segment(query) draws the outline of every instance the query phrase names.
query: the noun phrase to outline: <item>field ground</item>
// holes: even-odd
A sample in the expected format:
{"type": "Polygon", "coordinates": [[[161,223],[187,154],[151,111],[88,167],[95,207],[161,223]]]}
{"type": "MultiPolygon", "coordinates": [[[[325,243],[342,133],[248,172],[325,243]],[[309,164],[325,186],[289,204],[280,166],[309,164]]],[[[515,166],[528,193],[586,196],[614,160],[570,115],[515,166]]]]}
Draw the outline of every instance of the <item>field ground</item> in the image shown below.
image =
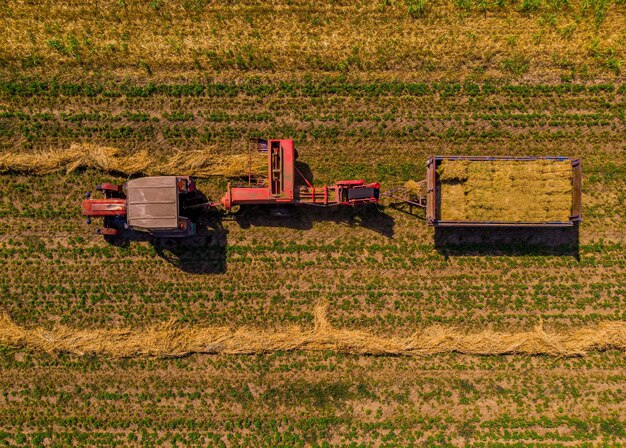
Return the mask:
{"type": "MultiPolygon", "coordinates": [[[[329,320],[337,327],[402,336],[429,325],[446,324],[468,331],[529,329],[540,322],[552,331],[626,319],[626,85],[624,81],[624,3],[616,2],[558,3],[527,1],[487,5],[486,17],[479,3],[429,3],[423,14],[401,2],[322,5],[294,2],[266,15],[268,5],[248,1],[234,8],[201,2],[150,2],[144,15],[135,2],[94,3],[85,9],[77,4],[7,4],[0,14],[5,45],[0,52],[0,152],[34,153],[85,142],[120,148],[126,155],[145,149],[155,158],[166,158],[178,150],[209,149],[225,154],[245,153],[248,137],[295,137],[301,161],[309,166],[317,183],[360,177],[391,187],[423,176],[428,155],[559,155],[583,158],[583,223],[576,232],[434,232],[419,218],[387,204],[377,210],[300,212],[279,222],[258,210],[222,222],[213,218],[191,244],[154,244],[142,240],[114,246],[95,236],[79,215],[78,201],[99,182],[126,178],[92,170],[36,176],[20,173],[0,173],[0,309],[21,325],[51,327],[57,323],[79,328],[141,327],[174,319],[182,325],[224,325],[272,328],[311,324],[313,307],[321,298],[329,301],[329,320]],[[370,25],[382,17],[380,33],[364,36],[355,19],[361,13],[370,25]],[[254,32],[268,32],[273,19],[284,25],[279,34],[265,39],[254,32]],[[209,36],[199,44],[192,38],[205,28],[209,36]],[[559,63],[558,55],[569,55],[572,64],[559,63]]],[[[0,444],[45,445],[214,445],[231,446],[378,445],[449,445],[502,446],[518,443],[542,445],[626,444],[626,361],[622,352],[608,351],[577,358],[441,355],[425,358],[355,356],[324,352],[239,356],[193,356],[181,359],[113,359],[97,356],[53,355],[12,347],[0,348],[0,444]]],[[[225,186],[225,179],[204,179],[199,187],[215,199],[225,186]]]]}
{"type": "Polygon", "coordinates": [[[328,354],[197,357],[165,360],[111,360],[89,357],[55,357],[3,350],[1,372],[3,441],[37,444],[46,439],[62,447],[72,442],[92,445],[165,444],[228,446],[285,446],[320,445],[325,441],[339,446],[360,443],[390,446],[464,444],[472,441],[478,446],[513,444],[590,444],[603,442],[613,446],[624,439],[623,405],[624,395],[623,353],[606,353],[571,359],[504,357],[473,357],[446,355],[422,359],[359,357],[328,354]]]}
{"type": "MultiPolygon", "coordinates": [[[[578,234],[558,231],[541,234],[435,234],[419,218],[389,207],[357,213],[343,211],[300,213],[279,223],[258,210],[232,220],[210,222],[205,235],[189,245],[153,245],[145,241],[114,247],[97,238],[79,216],[77,206],[83,192],[106,179],[125,180],[100,172],[89,171],[34,177],[22,174],[3,174],[1,222],[2,306],[19,324],[49,326],[56,322],[83,328],[145,325],[174,317],[183,324],[273,327],[310,324],[313,305],[322,297],[330,302],[330,320],[336,326],[404,336],[423,326],[442,323],[473,331],[488,327],[495,329],[528,329],[541,319],[549,329],[576,327],[603,320],[623,320],[626,294],[625,220],[624,99],[620,84],[599,88],[562,86],[566,90],[501,88],[487,95],[483,84],[473,96],[463,88],[446,97],[429,85],[429,93],[417,96],[403,92],[369,95],[359,90],[319,95],[240,94],[222,97],[174,97],[157,93],[140,98],[42,94],[26,97],[4,91],[3,100],[11,112],[2,117],[5,146],[26,151],[67,146],[92,126],[94,141],[131,151],[146,147],[158,158],[178,148],[212,146],[227,153],[245,150],[244,136],[255,133],[297,137],[301,161],[307,163],[319,182],[342,177],[365,177],[392,186],[424,175],[424,162],[428,154],[559,154],[584,158],[584,221],[578,234]],[[144,122],[127,121],[128,138],[117,138],[104,129],[111,110],[130,110],[148,116],[154,139],[135,139],[144,122]],[[190,129],[209,127],[213,136],[205,144],[199,136],[169,137],[170,121],[159,113],[174,104],[195,118],[183,123],[190,129]],[[33,140],[26,134],[44,110],[50,115],[33,140]],[[259,127],[236,117],[255,112],[267,117],[259,127]],[[196,117],[203,110],[225,118],[215,122],[196,117]]],[[[238,357],[193,357],[181,360],[114,360],[47,355],[9,348],[3,350],[2,425],[6,441],[82,440],[86,443],[177,440],[191,444],[230,433],[228,444],[261,445],[362,441],[405,444],[411,442],[455,443],[605,441],[624,440],[624,354],[607,352],[579,359],[443,356],[417,360],[317,354],[286,354],[238,357]]],[[[199,186],[214,197],[224,185],[222,180],[203,180],[199,186]]]]}
{"type": "Polygon", "coordinates": [[[371,1],[249,0],[234,3],[199,0],[169,1],[104,0],[81,2],[58,2],[47,0],[33,3],[2,2],[0,37],[5,44],[0,51],[0,73],[9,78],[22,75],[56,77],[73,81],[89,78],[109,79],[166,79],[187,80],[199,77],[209,77],[217,80],[240,79],[242,75],[270,74],[273,79],[288,79],[296,72],[363,73],[369,78],[437,80],[464,79],[518,79],[526,82],[609,81],[623,76],[626,62],[625,2],[621,0],[392,0],[371,1]]]}

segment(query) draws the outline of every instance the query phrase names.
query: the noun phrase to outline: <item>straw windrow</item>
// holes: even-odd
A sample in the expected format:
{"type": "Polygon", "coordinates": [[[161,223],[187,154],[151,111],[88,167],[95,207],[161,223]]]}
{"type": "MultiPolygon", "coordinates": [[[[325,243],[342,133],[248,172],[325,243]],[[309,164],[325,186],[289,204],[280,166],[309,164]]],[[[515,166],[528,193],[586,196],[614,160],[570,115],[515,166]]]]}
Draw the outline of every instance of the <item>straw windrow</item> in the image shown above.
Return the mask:
{"type": "Polygon", "coordinates": [[[439,326],[425,328],[408,337],[380,336],[364,331],[334,328],[326,318],[326,305],[318,305],[314,310],[314,326],[306,330],[296,326],[276,331],[242,327],[235,329],[227,327],[181,327],[172,322],[143,329],[73,329],[59,325],[49,330],[40,327],[29,329],[18,325],[5,314],[0,319],[0,345],[18,347],[51,353],[98,354],[116,357],[178,357],[193,354],[255,354],[282,351],[328,351],[364,355],[422,356],[453,352],[476,355],[506,355],[510,354],[568,356],[581,356],[593,351],[613,349],[626,351],[626,322],[606,321],[590,327],[547,333],[540,324],[528,332],[497,332],[486,330],[476,333],[466,333],[454,328],[439,326]]]}
{"type": "Polygon", "coordinates": [[[266,155],[254,153],[251,160],[247,154],[223,155],[211,150],[180,151],[165,161],[160,161],[150,157],[147,151],[140,151],[126,156],[117,148],[86,143],[81,144],[72,144],[69,149],[41,152],[32,154],[11,152],[0,154],[0,173],[25,173],[41,175],[64,171],[68,173],[80,168],[93,168],[107,172],[128,175],[138,174],[153,175],[191,175],[197,177],[209,177],[213,176],[234,177],[246,176],[250,170],[253,174],[264,174],[267,169],[266,155]]]}

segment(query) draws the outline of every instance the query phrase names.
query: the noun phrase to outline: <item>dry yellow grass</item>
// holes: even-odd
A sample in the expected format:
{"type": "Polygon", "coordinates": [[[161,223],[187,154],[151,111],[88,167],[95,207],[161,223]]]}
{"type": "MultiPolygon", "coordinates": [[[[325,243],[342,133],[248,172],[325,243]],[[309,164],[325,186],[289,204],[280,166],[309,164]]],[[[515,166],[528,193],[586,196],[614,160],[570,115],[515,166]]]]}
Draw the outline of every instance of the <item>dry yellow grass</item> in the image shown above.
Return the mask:
{"type": "Polygon", "coordinates": [[[63,170],[70,172],[80,167],[87,167],[99,169],[106,171],[133,174],[147,170],[152,162],[146,152],[140,152],[130,156],[123,156],[118,148],[88,144],[72,144],[69,149],[54,151],[41,152],[32,154],[24,153],[6,153],[0,154],[0,172],[26,172],[36,174],[47,174],[63,170]]]}
{"type": "Polygon", "coordinates": [[[404,183],[404,187],[408,193],[411,197],[419,197],[422,192],[422,186],[420,183],[413,180],[409,180],[404,183]]]}
{"type": "Polygon", "coordinates": [[[155,170],[161,174],[190,173],[197,177],[223,176],[226,177],[237,177],[248,174],[249,168],[252,173],[259,175],[267,173],[267,155],[262,153],[253,153],[252,158],[247,154],[225,155],[221,155],[211,151],[195,150],[190,151],[181,151],[170,158],[164,163],[157,166],[155,170]]]}
{"type": "Polygon", "coordinates": [[[29,75],[83,76],[93,67],[136,78],[210,73],[215,75],[272,72],[272,77],[293,76],[294,71],[379,71],[395,78],[456,79],[483,75],[488,78],[524,76],[528,80],[556,81],[575,72],[577,76],[614,78],[624,46],[624,2],[602,2],[602,23],[596,26],[597,15],[588,1],[574,0],[561,7],[547,1],[532,2],[536,11],[523,11],[519,2],[509,2],[505,7],[489,3],[484,14],[476,5],[468,13],[451,0],[427,0],[425,17],[411,17],[405,2],[354,1],[332,7],[322,2],[255,1],[242,3],[152,2],[101,0],[68,3],[45,0],[37,2],[6,2],[0,13],[0,60],[5,62],[3,69],[8,75],[20,70],[29,75]]]}
{"type": "Polygon", "coordinates": [[[438,168],[441,191],[440,219],[448,221],[492,221],[515,222],[566,222],[571,212],[572,196],[572,170],[570,161],[545,160],[527,161],[486,161],[444,160],[438,168]]]}
{"type": "Polygon", "coordinates": [[[108,172],[129,175],[136,174],[159,175],[190,175],[198,177],[208,177],[212,176],[235,177],[247,176],[249,167],[253,174],[260,175],[267,171],[267,155],[254,153],[252,159],[246,154],[225,155],[216,153],[212,150],[180,151],[170,158],[161,162],[150,157],[146,151],[140,151],[126,156],[117,148],[86,143],[73,144],[67,149],[29,154],[12,152],[0,154],[0,173],[13,172],[36,174],[47,174],[60,171],[71,172],[79,168],[94,168],[108,172]]]}
{"type": "Polygon", "coordinates": [[[540,325],[527,332],[495,332],[487,330],[476,333],[466,333],[450,327],[430,327],[416,332],[409,337],[379,336],[363,331],[346,330],[334,328],[328,321],[326,315],[326,305],[318,305],[314,310],[314,327],[307,329],[293,327],[277,331],[244,328],[233,329],[226,327],[180,327],[172,323],[141,329],[73,329],[59,325],[49,330],[41,328],[25,328],[15,324],[5,313],[0,319],[0,344],[5,346],[20,347],[53,353],[64,352],[78,354],[100,354],[115,357],[153,356],[162,357],[176,357],[199,353],[212,354],[254,354],[281,351],[333,351],[353,354],[419,356],[453,352],[478,355],[500,355],[511,354],[569,356],[581,356],[593,350],[603,350],[614,349],[626,351],[626,322],[607,321],[590,327],[567,330],[559,333],[547,332],[540,325]]]}

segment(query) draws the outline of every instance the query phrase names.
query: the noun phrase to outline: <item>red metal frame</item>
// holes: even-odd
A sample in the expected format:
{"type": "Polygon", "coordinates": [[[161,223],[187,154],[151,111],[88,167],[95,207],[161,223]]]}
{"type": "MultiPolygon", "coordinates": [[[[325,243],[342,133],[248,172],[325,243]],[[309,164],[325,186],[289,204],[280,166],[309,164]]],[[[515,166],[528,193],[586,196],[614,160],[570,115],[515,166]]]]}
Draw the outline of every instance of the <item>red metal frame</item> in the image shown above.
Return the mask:
{"type": "Polygon", "coordinates": [[[107,199],[85,199],[82,203],[82,215],[92,217],[117,216],[126,216],[126,199],[120,198],[109,198],[107,199]]]}
{"type": "Polygon", "coordinates": [[[96,230],[96,233],[101,235],[108,236],[116,236],[119,234],[119,230],[115,228],[103,227],[105,228],[100,228],[96,230]]]}
{"type": "Polygon", "coordinates": [[[364,180],[356,180],[338,181],[333,186],[314,187],[302,174],[297,168],[295,164],[297,156],[293,140],[267,140],[268,154],[268,168],[267,185],[259,187],[233,187],[228,185],[226,194],[219,200],[226,210],[236,205],[257,204],[287,204],[325,206],[340,205],[347,205],[352,206],[361,204],[378,202],[379,183],[366,184],[364,180]],[[296,173],[301,180],[301,184],[297,182],[296,173]],[[364,194],[358,195],[358,189],[368,189],[360,191],[364,194]]]}
{"type": "Polygon", "coordinates": [[[96,190],[106,192],[122,193],[122,186],[116,184],[108,183],[104,183],[99,185],[96,187],[96,190]]]}

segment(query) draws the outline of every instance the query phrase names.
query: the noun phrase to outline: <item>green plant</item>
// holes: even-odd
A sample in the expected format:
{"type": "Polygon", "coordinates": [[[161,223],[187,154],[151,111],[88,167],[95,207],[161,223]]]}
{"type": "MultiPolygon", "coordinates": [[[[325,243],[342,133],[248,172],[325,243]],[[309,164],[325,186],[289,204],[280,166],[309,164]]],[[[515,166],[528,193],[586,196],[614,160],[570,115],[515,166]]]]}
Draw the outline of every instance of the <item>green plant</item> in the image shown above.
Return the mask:
{"type": "Polygon", "coordinates": [[[406,0],[407,10],[410,16],[414,18],[417,18],[425,16],[427,9],[427,0],[406,0]]]}
{"type": "Polygon", "coordinates": [[[507,58],[502,61],[502,68],[507,71],[518,77],[529,71],[530,61],[526,58],[517,53],[512,56],[507,58]]]}

